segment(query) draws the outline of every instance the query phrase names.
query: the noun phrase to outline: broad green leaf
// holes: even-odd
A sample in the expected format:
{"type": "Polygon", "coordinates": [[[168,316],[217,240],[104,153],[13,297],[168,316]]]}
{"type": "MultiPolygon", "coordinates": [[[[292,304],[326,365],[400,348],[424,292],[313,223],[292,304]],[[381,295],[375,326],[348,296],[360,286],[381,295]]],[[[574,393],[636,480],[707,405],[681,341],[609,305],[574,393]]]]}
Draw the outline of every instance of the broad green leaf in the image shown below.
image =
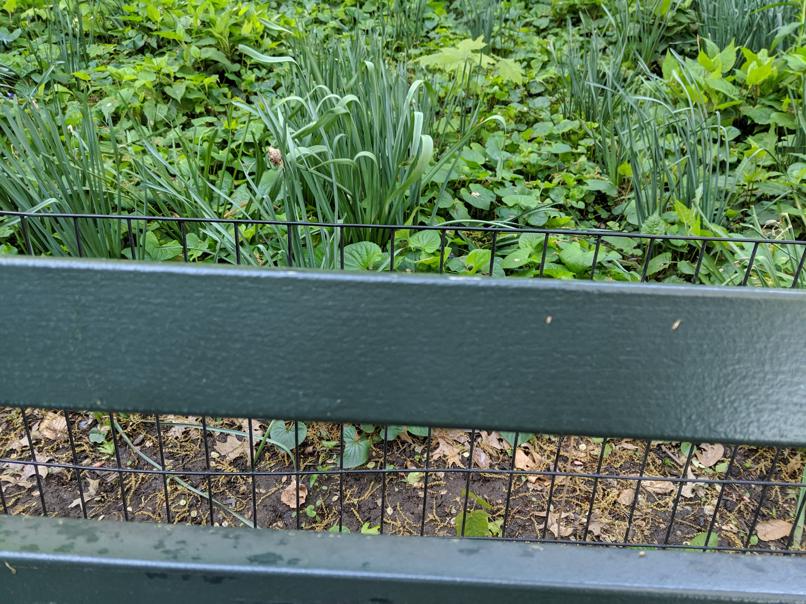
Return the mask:
{"type": "Polygon", "coordinates": [[[591,269],[592,264],[594,257],[594,251],[590,250],[583,250],[578,242],[572,242],[564,247],[559,254],[561,262],[568,268],[576,273],[581,273],[591,269]]]}
{"type": "Polygon", "coordinates": [[[149,2],[146,6],[146,13],[149,19],[158,24],[162,21],[162,14],[158,7],[153,3],[149,2]]]}
{"type": "Polygon", "coordinates": [[[500,266],[504,269],[512,269],[519,268],[529,263],[531,259],[531,254],[529,249],[518,249],[508,254],[502,261],[500,266]]]}
{"type": "Polygon", "coordinates": [[[456,536],[477,537],[486,537],[490,535],[488,513],[484,510],[475,510],[468,512],[466,517],[463,511],[459,512],[455,519],[456,536]],[[464,533],[462,529],[464,524],[464,533]]]}
{"type": "Polygon", "coordinates": [[[363,241],[347,245],[344,250],[344,261],[345,269],[350,270],[375,270],[379,265],[385,261],[386,256],[379,246],[373,242],[363,241]]]}
{"type": "Polygon", "coordinates": [[[469,187],[470,191],[462,188],[461,195],[465,202],[477,208],[484,210],[489,210],[492,203],[496,200],[496,196],[494,192],[476,183],[472,183],[469,187]]]}
{"type": "Polygon", "coordinates": [[[278,442],[289,450],[293,450],[298,442],[301,446],[307,435],[307,428],[306,424],[302,422],[298,422],[298,433],[295,437],[295,424],[293,421],[289,422],[285,422],[281,420],[273,420],[269,426],[269,438],[274,441],[278,442]]]}
{"type": "Polygon", "coordinates": [[[586,189],[593,191],[598,191],[603,192],[609,196],[614,197],[619,193],[615,185],[610,180],[596,179],[588,179],[586,182],[586,189]]]}
{"type": "Polygon", "coordinates": [[[343,467],[349,469],[359,467],[368,461],[371,448],[371,444],[369,440],[358,432],[354,426],[350,425],[345,425],[343,429],[343,439],[344,443],[343,460],[343,467]]]}
{"type": "Polygon", "coordinates": [[[425,230],[417,232],[410,237],[409,236],[408,244],[411,249],[416,250],[420,250],[429,253],[435,252],[440,248],[441,242],[441,238],[439,232],[431,230],[425,230]]]}
{"type": "MultiPolygon", "coordinates": [[[[500,431],[499,433],[502,438],[512,447],[514,443],[516,433],[512,432],[500,431]]],[[[534,435],[533,433],[518,432],[518,441],[516,447],[529,441],[534,435]]]]}
{"type": "Polygon", "coordinates": [[[647,275],[653,275],[667,268],[671,263],[671,252],[665,252],[654,257],[650,260],[647,269],[647,275]]]}
{"type": "Polygon", "coordinates": [[[699,547],[717,547],[719,542],[719,534],[715,531],[710,534],[710,538],[707,532],[698,532],[688,543],[688,545],[699,547]],[[707,538],[707,544],[705,543],[707,538]]]}
{"type": "Polygon", "coordinates": [[[407,426],[407,431],[414,436],[423,437],[423,438],[428,436],[429,430],[427,427],[413,426],[407,426]]]}
{"type": "Polygon", "coordinates": [[[539,199],[534,195],[512,194],[503,196],[502,199],[505,204],[511,207],[520,207],[526,209],[536,209],[540,204],[539,199]]]}
{"type": "Polygon", "coordinates": [[[163,89],[166,94],[174,99],[180,103],[185,94],[187,86],[187,82],[177,82],[175,83],[164,87],[163,89]]]}
{"type": "Polygon", "coordinates": [[[480,52],[486,45],[482,35],[477,38],[463,40],[452,47],[444,48],[436,53],[422,57],[417,60],[421,65],[451,71],[459,71],[468,67],[479,66],[484,69],[494,64],[496,60],[480,52]]]}
{"type": "Polygon", "coordinates": [[[380,432],[381,437],[384,438],[385,437],[387,441],[391,441],[396,439],[399,435],[406,431],[405,426],[394,425],[390,425],[385,428],[382,428],[380,432]]]}
{"type": "Polygon", "coordinates": [[[490,250],[480,249],[475,249],[469,253],[465,259],[465,263],[468,270],[473,273],[483,272],[489,270],[489,266],[491,255],[490,250]]]}

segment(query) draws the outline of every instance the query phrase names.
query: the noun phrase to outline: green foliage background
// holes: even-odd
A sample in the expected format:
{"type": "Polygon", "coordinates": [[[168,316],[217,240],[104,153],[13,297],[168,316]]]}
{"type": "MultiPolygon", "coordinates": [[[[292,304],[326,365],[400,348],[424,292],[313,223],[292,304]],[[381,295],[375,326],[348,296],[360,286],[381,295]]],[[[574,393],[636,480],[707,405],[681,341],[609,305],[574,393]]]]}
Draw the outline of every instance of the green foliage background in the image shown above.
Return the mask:
{"type": "MultiPolygon", "coordinates": [[[[806,83],[806,0],[770,4],[757,0],[357,0],[240,2],[233,0],[64,0],[3,0],[0,13],[0,210],[166,215],[416,225],[465,224],[618,230],[670,234],[763,236],[774,240],[806,238],[806,111],[803,100],[806,83]]],[[[492,251],[489,238],[460,232],[448,238],[442,264],[454,273],[534,276],[542,262],[545,276],[560,278],[590,277],[594,243],[576,237],[502,236],[492,251]]],[[[347,269],[388,269],[389,235],[379,231],[301,228],[292,233],[280,227],[245,227],[239,234],[242,263],[287,265],[289,247],[297,265],[334,268],[344,246],[347,269]]],[[[184,236],[190,261],[236,261],[234,229],[201,222],[182,234],[175,223],[127,224],[80,223],[82,252],[96,256],[181,260],[184,236]]],[[[395,233],[396,269],[431,272],[440,266],[439,233],[401,228],[395,233]]],[[[712,283],[738,283],[753,248],[750,244],[727,242],[707,249],[699,279],[712,283]]],[[[595,278],[633,280],[641,273],[641,251],[628,239],[603,238],[595,278]]],[[[653,280],[680,281],[691,277],[699,250],[694,244],[673,240],[659,245],[647,271],[653,280]]],[[[789,286],[802,251],[794,245],[777,245],[758,251],[755,285],[789,286]]],[[[79,245],[72,222],[55,219],[31,228],[36,253],[75,254],[79,245]]],[[[22,251],[19,220],[0,217],[0,253],[22,251]]]]}

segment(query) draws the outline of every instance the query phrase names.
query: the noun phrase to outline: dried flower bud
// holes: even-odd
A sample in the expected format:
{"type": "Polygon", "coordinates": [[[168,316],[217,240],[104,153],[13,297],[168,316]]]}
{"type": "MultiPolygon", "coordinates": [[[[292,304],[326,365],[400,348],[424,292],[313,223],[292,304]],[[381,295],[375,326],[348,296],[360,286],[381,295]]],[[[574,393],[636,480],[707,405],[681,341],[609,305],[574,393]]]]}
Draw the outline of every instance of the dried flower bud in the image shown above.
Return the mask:
{"type": "Polygon", "coordinates": [[[283,167],[283,160],[282,155],[279,149],[273,147],[269,147],[267,154],[268,159],[274,166],[279,167],[283,167]]]}

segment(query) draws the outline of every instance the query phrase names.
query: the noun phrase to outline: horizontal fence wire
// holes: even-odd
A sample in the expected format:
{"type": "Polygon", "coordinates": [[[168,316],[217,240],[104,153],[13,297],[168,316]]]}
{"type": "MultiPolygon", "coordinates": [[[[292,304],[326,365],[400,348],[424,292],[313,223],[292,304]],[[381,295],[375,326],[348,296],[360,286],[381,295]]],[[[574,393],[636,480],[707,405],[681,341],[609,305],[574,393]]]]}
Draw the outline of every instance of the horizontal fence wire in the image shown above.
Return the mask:
{"type": "Polygon", "coordinates": [[[349,532],[494,539],[647,548],[805,555],[803,529],[806,501],[803,450],[708,443],[671,443],[632,439],[596,438],[457,429],[231,418],[188,417],[9,408],[0,408],[0,506],[5,514],[349,532]]]}
{"type": "Polygon", "coordinates": [[[0,224],[10,226],[12,234],[5,237],[6,247],[19,254],[149,260],[177,260],[277,267],[428,272],[460,274],[604,280],[798,288],[806,287],[806,241],[782,238],[633,233],[603,230],[521,227],[479,224],[407,225],[356,224],[235,218],[11,212],[0,210],[0,224]]]}

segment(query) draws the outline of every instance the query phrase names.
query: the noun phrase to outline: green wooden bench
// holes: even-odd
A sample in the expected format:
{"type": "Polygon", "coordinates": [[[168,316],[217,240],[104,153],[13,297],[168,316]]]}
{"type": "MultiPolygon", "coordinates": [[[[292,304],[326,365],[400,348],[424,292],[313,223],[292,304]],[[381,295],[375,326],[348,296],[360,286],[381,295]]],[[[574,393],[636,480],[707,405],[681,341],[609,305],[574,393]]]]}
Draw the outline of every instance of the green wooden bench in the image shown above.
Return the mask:
{"type": "MultiPolygon", "coordinates": [[[[796,291],[383,274],[357,274],[11,257],[0,259],[0,402],[18,406],[223,416],[471,427],[548,433],[806,447],[806,292],[796,291]]],[[[346,535],[0,516],[0,602],[275,602],[435,602],[554,601],[585,602],[806,601],[806,558],[796,555],[702,553],[477,539],[346,535]]]]}

